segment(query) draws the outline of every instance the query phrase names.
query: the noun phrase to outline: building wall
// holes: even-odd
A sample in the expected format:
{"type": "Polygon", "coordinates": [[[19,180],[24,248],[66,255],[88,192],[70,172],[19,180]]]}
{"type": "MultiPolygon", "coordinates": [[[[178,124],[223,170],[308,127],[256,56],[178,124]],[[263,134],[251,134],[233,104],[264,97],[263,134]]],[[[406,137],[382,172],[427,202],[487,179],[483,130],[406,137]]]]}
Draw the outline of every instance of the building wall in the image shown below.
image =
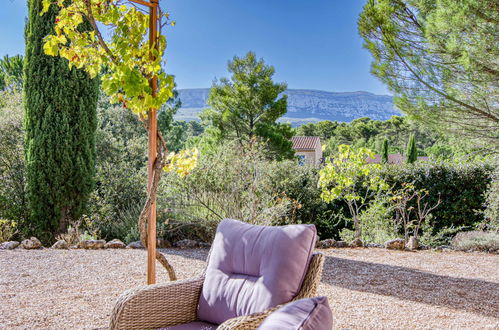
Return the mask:
{"type": "Polygon", "coordinates": [[[320,158],[317,158],[317,151],[308,151],[296,150],[295,154],[299,157],[302,156],[306,157],[305,158],[305,164],[310,165],[317,165],[320,158]]]}

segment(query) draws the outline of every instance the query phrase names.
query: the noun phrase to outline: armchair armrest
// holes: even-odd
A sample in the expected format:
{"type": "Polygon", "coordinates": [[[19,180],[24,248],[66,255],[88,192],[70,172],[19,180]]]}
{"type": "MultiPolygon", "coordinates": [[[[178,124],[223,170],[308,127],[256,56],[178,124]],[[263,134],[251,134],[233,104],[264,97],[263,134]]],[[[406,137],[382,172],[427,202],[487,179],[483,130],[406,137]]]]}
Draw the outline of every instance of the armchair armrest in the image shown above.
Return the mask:
{"type": "Polygon", "coordinates": [[[195,321],[197,308],[204,277],[197,278],[139,287],[125,291],[118,299],[113,309],[111,317],[110,329],[153,329],[191,322],[195,321]]]}
{"type": "Polygon", "coordinates": [[[262,312],[256,313],[249,315],[241,316],[229,319],[224,322],[217,327],[217,330],[253,330],[257,329],[264,320],[273,312],[280,308],[283,305],[281,305],[266,310],[262,312]]]}

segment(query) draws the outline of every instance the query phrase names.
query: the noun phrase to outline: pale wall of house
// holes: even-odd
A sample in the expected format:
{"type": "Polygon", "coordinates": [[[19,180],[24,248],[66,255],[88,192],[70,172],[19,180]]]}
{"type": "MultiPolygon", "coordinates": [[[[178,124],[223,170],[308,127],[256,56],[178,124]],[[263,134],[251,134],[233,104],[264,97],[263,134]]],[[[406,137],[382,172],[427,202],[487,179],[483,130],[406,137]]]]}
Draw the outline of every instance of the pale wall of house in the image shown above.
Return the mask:
{"type": "Polygon", "coordinates": [[[316,165],[320,159],[321,158],[317,158],[317,151],[297,151],[294,153],[298,156],[305,156],[305,163],[311,165],[316,165]]]}

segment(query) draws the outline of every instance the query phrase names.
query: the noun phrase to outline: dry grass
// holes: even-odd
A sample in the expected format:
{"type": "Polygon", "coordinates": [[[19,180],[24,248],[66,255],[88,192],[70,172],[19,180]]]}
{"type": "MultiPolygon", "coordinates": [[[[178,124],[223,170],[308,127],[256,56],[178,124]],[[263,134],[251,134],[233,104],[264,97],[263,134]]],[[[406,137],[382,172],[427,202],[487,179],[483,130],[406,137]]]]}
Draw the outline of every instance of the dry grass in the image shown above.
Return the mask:
{"type": "MultiPolygon", "coordinates": [[[[375,249],[334,249],[325,251],[327,257],[320,293],[328,296],[334,315],[335,329],[413,328],[442,329],[454,328],[465,329],[499,328],[499,255],[474,253],[422,251],[413,253],[375,249]]],[[[0,329],[23,328],[49,328],[54,329],[106,327],[114,301],[123,290],[145,283],[145,250],[100,250],[96,251],[74,250],[66,251],[45,249],[33,251],[16,250],[12,251],[0,251],[0,329]]],[[[167,250],[180,279],[190,277],[202,272],[207,250],[167,250]]],[[[158,281],[165,281],[167,277],[165,272],[158,267],[158,281]]]]}

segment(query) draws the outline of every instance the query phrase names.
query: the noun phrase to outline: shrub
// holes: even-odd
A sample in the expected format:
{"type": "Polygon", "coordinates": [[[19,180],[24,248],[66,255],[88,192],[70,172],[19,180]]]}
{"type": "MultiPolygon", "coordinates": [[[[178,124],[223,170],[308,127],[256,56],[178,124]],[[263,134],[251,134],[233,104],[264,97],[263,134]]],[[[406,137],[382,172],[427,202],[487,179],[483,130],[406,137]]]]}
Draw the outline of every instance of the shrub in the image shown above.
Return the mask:
{"type": "Polygon", "coordinates": [[[368,208],[359,215],[362,230],[362,234],[361,238],[364,243],[369,243],[382,244],[387,241],[398,237],[398,227],[393,218],[393,210],[386,197],[387,196],[380,196],[372,202],[368,208]]]}
{"type": "Polygon", "coordinates": [[[173,223],[190,224],[214,229],[220,220],[224,218],[233,218],[256,224],[295,223],[295,211],[299,207],[298,203],[290,198],[283,192],[276,190],[273,182],[271,173],[276,168],[274,163],[265,158],[265,153],[260,146],[255,146],[249,150],[243,150],[234,144],[227,144],[214,153],[202,155],[197,166],[189,176],[183,178],[173,173],[169,174],[159,188],[158,205],[161,209],[169,209],[168,215],[173,223]]]}
{"type": "Polygon", "coordinates": [[[22,99],[20,93],[15,93],[9,94],[5,92],[0,92],[1,105],[0,108],[0,211],[0,218],[10,219],[18,222],[18,228],[22,230],[27,227],[28,207],[27,207],[25,186],[26,178],[26,174],[24,158],[24,140],[23,117],[22,99]]]}
{"type": "Polygon", "coordinates": [[[9,241],[17,232],[17,223],[14,221],[2,219],[0,219],[0,243],[7,241],[9,241]]]}
{"type": "Polygon", "coordinates": [[[444,245],[449,245],[453,238],[456,233],[460,232],[466,229],[466,226],[462,226],[456,227],[452,226],[448,228],[446,227],[436,231],[433,230],[433,226],[431,224],[431,216],[429,221],[422,224],[422,234],[420,237],[420,243],[425,246],[430,247],[436,247],[444,245]]]}
{"type": "Polygon", "coordinates": [[[478,251],[499,252],[499,233],[492,232],[476,231],[471,231],[467,232],[462,232],[457,234],[452,241],[452,245],[455,249],[462,250],[473,250],[478,251]]]}
{"type": "Polygon", "coordinates": [[[483,214],[476,211],[484,209],[485,198],[484,194],[491,180],[491,175],[497,167],[493,163],[481,162],[472,162],[463,164],[422,162],[417,162],[411,165],[395,165],[383,166],[378,173],[393,189],[401,189],[404,183],[412,183],[417,190],[424,189],[428,192],[427,203],[432,206],[437,204],[439,197],[442,202],[432,213],[434,218],[433,223],[435,231],[445,228],[464,226],[473,226],[483,221],[483,214]]]}
{"type": "Polygon", "coordinates": [[[479,226],[480,229],[484,229],[499,232],[499,171],[495,171],[492,176],[492,180],[485,195],[485,204],[484,202],[485,209],[483,212],[484,220],[479,226]]]}

